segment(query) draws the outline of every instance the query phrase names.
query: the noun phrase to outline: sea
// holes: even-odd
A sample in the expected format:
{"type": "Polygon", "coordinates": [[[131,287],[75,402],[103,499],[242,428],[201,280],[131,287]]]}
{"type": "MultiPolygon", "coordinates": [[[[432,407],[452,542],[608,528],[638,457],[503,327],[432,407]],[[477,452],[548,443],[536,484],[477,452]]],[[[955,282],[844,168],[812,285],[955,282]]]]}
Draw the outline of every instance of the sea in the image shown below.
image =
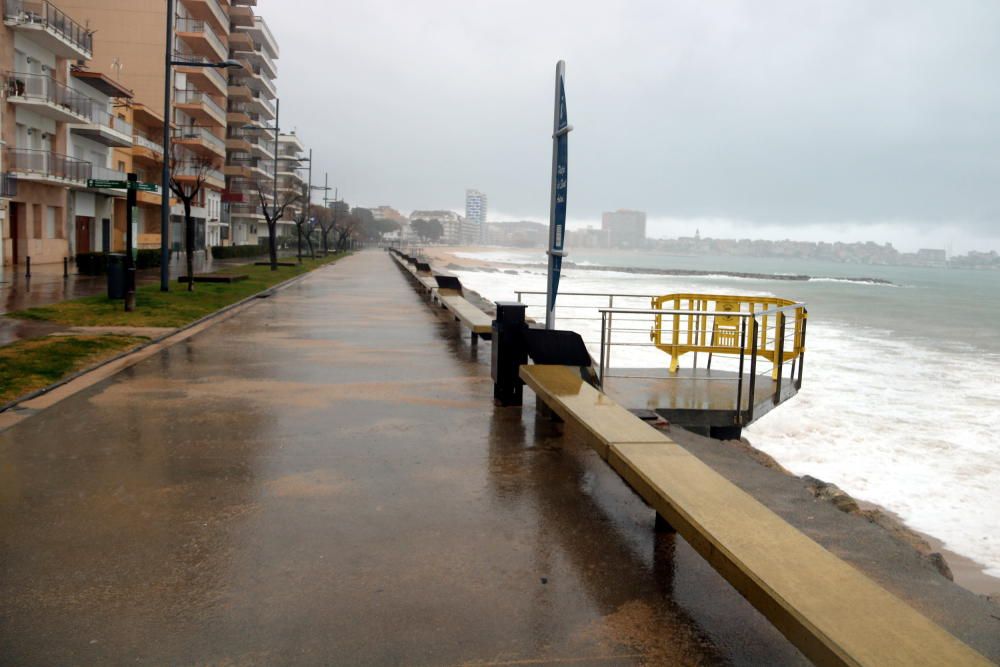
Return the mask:
{"type": "MultiPolygon", "coordinates": [[[[907,525],[940,541],[945,549],[975,561],[988,576],[1000,577],[1000,271],[865,265],[808,260],[571,250],[571,266],[563,271],[559,292],[658,294],[694,292],[715,294],[770,295],[805,302],[809,315],[803,387],[798,395],[744,430],[745,438],[796,475],[809,475],[837,485],[857,499],[878,505],[899,516],[907,525]],[[708,271],[711,275],[681,276],[644,273],[642,269],[708,271]],[[734,277],[731,273],[766,275],[770,278],[734,277]],[[629,266],[630,272],[597,270],[629,266]],[[809,276],[809,280],[780,280],[792,276],[809,276]]],[[[489,263],[498,270],[454,270],[465,285],[491,300],[516,300],[516,290],[545,291],[545,260],[543,251],[496,248],[455,252],[455,258],[489,263]]],[[[667,355],[647,346],[616,354],[612,367],[665,367],[667,355]]],[[[557,300],[557,327],[578,329],[590,343],[596,342],[599,323],[573,319],[573,297],[557,300]]],[[[529,314],[541,319],[543,310],[532,305],[529,314]]],[[[542,304],[542,297],[523,297],[530,304],[542,304]]]]}

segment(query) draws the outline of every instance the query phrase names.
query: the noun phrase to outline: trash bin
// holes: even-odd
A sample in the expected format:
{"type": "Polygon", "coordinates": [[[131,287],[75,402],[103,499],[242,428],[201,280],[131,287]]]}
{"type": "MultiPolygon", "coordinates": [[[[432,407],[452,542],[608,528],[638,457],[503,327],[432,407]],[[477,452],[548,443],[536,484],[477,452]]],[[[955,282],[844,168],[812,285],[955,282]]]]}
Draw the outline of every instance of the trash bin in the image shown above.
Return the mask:
{"type": "Polygon", "coordinates": [[[109,299],[124,299],[126,291],[125,255],[118,253],[109,253],[107,256],[107,295],[109,299]]]}

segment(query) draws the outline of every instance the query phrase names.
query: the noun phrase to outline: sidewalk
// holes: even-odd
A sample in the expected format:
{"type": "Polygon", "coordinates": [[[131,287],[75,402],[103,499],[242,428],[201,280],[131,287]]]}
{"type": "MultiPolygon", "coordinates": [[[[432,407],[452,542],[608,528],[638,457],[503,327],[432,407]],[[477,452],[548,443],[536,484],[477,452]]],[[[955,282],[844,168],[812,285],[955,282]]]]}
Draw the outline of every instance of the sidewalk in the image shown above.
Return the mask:
{"type": "Polygon", "coordinates": [[[803,657],[681,539],[653,532],[653,514],[595,454],[559,436],[554,423],[536,419],[531,391],[523,408],[493,408],[488,343],[471,348],[459,326],[421,299],[383,253],[369,250],[314,272],[286,290],[0,433],[0,657],[13,664],[539,664],[805,664],[803,657]]]}

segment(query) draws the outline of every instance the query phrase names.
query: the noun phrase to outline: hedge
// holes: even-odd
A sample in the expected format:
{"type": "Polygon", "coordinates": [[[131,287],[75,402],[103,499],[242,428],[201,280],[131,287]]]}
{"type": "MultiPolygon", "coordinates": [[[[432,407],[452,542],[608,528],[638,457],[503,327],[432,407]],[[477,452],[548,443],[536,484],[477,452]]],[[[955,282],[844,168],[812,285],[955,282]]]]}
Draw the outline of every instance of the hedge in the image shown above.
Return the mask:
{"type": "MultiPolygon", "coordinates": [[[[75,258],[78,273],[85,275],[102,275],[107,273],[107,253],[101,252],[88,252],[86,253],[78,253],[75,258]]],[[[136,257],[136,269],[142,269],[155,268],[161,266],[159,249],[138,249],[136,257]]]]}
{"type": "Polygon", "coordinates": [[[211,252],[213,259],[244,258],[250,258],[262,256],[267,253],[267,245],[235,245],[233,246],[211,246],[211,252]]]}

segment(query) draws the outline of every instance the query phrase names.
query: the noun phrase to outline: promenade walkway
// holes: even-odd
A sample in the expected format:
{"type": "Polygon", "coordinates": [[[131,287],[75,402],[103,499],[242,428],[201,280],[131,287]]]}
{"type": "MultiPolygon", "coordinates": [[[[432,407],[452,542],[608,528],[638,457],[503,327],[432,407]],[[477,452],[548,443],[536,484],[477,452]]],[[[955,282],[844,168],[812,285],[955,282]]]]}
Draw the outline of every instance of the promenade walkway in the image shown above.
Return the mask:
{"type": "Polygon", "coordinates": [[[471,347],[463,330],[442,310],[429,307],[383,253],[371,250],[317,271],[268,299],[0,433],[0,664],[429,664],[804,664],[803,657],[680,538],[652,531],[653,514],[594,453],[559,436],[551,422],[537,420],[531,402],[522,408],[493,408],[488,344],[471,347]]]}

